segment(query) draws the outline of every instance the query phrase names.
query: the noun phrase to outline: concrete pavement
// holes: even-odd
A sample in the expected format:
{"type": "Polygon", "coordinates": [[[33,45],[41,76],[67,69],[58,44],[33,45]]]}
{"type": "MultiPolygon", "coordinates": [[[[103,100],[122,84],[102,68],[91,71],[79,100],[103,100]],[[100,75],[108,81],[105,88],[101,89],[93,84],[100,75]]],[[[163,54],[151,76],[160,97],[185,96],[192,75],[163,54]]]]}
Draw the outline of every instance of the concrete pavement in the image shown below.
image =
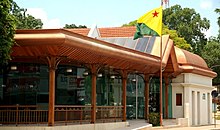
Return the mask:
{"type": "Polygon", "coordinates": [[[207,126],[199,126],[185,127],[154,127],[151,129],[156,130],[166,129],[173,130],[220,130],[220,125],[215,125],[217,126],[213,125],[209,125],[207,126]]]}
{"type": "Polygon", "coordinates": [[[216,120],[216,126],[215,124],[211,125],[197,126],[185,127],[181,127],[176,125],[170,124],[169,123],[166,125],[162,127],[154,127],[151,129],[156,130],[166,129],[173,130],[220,130],[220,120],[216,120]]]}

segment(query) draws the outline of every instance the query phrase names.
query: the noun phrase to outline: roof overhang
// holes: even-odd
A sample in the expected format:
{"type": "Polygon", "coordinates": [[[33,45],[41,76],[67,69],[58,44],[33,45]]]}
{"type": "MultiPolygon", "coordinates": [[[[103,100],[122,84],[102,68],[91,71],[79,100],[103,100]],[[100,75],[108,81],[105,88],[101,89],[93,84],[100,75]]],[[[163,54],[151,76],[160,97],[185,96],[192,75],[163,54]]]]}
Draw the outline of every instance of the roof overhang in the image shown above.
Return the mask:
{"type": "Polygon", "coordinates": [[[13,48],[12,57],[14,61],[18,60],[23,61],[30,61],[28,60],[37,61],[33,58],[41,57],[42,58],[50,56],[65,57],[62,63],[66,63],[77,62],[83,64],[101,64],[115,68],[120,69],[134,70],[139,72],[146,73],[154,73],[159,71],[160,61],[160,57],[155,56],[148,54],[140,52],[127,48],[126,48],[93,38],[74,33],[66,30],[60,29],[49,29],[47,30],[17,30],[16,32],[15,39],[17,44],[13,48]]]}
{"type": "Polygon", "coordinates": [[[202,67],[190,64],[180,64],[179,67],[182,71],[182,73],[193,73],[209,77],[213,78],[217,76],[216,72],[213,72],[211,69],[207,68],[202,68],[202,67]]]}

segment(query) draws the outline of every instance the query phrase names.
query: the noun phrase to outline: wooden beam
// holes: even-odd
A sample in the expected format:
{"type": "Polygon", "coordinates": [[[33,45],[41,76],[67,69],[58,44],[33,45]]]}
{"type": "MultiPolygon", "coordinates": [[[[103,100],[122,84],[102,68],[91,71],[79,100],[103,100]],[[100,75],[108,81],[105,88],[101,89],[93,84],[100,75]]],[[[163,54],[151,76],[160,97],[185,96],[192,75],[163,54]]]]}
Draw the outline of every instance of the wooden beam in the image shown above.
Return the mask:
{"type": "Polygon", "coordinates": [[[148,120],[149,118],[149,106],[148,108],[149,104],[149,75],[145,74],[144,76],[145,88],[145,120],[148,120]]]}
{"type": "Polygon", "coordinates": [[[89,68],[91,68],[92,78],[92,97],[91,95],[92,100],[91,98],[92,102],[91,100],[92,104],[91,102],[92,107],[91,116],[91,123],[95,123],[96,121],[96,81],[97,75],[96,77],[97,73],[97,68],[94,64],[89,68]]]}
{"type": "Polygon", "coordinates": [[[167,77],[165,77],[165,118],[169,119],[168,118],[168,109],[169,99],[169,95],[168,91],[169,87],[169,78],[167,77]]]}
{"type": "Polygon", "coordinates": [[[123,110],[123,114],[122,121],[126,121],[126,93],[127,89],[126,91],[127,83],[127,71],[123,70],[122,71],[122,100],[123,110]]]}
{"type": "Polygon", "coordinates": [[[48,110],[49,108],[48,113],[48,126],[54,126],[54,117],[55,113],[54,115],[55,111],[54,113],[55,107],[55,72],[59,63],[61,59],[58,57],[47,57],[49,72],[49,105],[48,110]]]}

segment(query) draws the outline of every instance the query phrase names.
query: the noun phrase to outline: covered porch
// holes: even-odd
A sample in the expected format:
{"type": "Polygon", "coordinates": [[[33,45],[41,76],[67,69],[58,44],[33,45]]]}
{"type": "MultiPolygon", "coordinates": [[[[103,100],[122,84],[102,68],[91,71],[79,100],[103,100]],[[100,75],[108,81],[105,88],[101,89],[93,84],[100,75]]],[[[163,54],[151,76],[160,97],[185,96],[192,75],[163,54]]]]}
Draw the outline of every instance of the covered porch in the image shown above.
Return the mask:
{"type": "MultiPolygon", "coordinates": [[[[26,104],[0,105],[0,124],[48,124],[48,126],[53,126],[59,124],[77,124],[121,121],[125,122],[127,119],[127,105],[126,100],[128,83],[136,76],[143,80],[144,86],[143,92],[144,98],[144,119],[148,119],[149,113],[149,81],[153,76],[158,77],[159,75],[160,63],[160,57],[148,53],[144,53],[133,49],[127,48],[101,40],[84,36],[62,29],[56,29],[54,30],[17,30],[15,38],[17,44],[13,47],[12,60],[8,66],[4,66],[6,71],[3,72],[3,76],[10,77],[8,74],[16,74],[18,68],[12,71],[12,67],[17,67],[18,63],[24,68],[27,64],[31,64],[33,72],[39,76],[37,77],[42,77],[41,73],[36,73],[46,68],[47,70],[43,72],[49,74],[44,78],[48,77],[48,81],[42,82],[40,83],[48,87],[48,105],[42,107],[42,104],[38,104],[34,103],[26,104]],[[58,83],[57,78],[64,81],[67,80],[69,86],[72,86],[71,90],[68,94],[72,95],[77,94],[84,98],[84,97],[88,97],[89,103],[81,105],[80,102],[73,104],[61,103],[63,102],[62,96],[58,97],[55,95],[60,95],[54,90],[59,90],[59,86],[65,86],[65,83],[58,83]],[[98,96],[99,92],[106,86],[116,85],[121,92],[117,93],[117,97],[113,94],[111,97],[120,98],[112,103],[109,95],[113,89],[110,87],[105,90],[109,92],[98,96]],[[77,91],[74,89],[75,85],[86,85],[91,87],[89,88],[84,88],[85,94],[81,95],[79,87],[77,91]],[[108,98],[104,101],[96,101],[107,96],[108,98]],[[77,75],[73,74],[76,69],[77,75]],[[83,78],[82,82],[79,80],[83,78]],[[100,82],[106,82],[103,84],[100,82]]],[[[179,73],[176,62],[174,48],[168,37],[165,37],[163,48],[163,66],[164,70],[163,75],[165,82],[165,98],[168,94],[169,78],[179,73]]],[[[2,80],[3,83],[10,86],[4,86],[2,91],[12,92],[14,90],[19,88],[9,83],[8,80],[2,80]]],[[[27,86],[21,86],[22,91],[33,91],[36,86],[32,84],[27,86]]],[[[168,118],[168,98],[165,101],[165,108],[164,117],[168,118]]],[[[159,41],[155,40],[155,45],[159,48],[159,41]]],[[[29,82],[34,82],[38,80],[29,80],[29,82]]],[[[26,69],[21,69],[24,74],[26,69]]],[[[19,80],[20,84],[25,84],[20,80],[19,80]]],[[[33,75],[32,79],[36,78],[33,75]]],[[[61,93],[64,91],[58,91],[61,93]]]]}

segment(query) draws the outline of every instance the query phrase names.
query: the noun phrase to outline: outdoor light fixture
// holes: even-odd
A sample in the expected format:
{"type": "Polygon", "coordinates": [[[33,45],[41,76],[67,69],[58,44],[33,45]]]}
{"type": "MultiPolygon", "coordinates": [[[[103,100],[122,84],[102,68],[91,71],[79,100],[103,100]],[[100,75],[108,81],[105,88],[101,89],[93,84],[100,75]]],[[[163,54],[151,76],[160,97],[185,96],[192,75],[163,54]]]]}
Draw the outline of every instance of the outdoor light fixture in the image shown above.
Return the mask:
{"type": "Polygon", "coordinates": [[[102,73],[100,73],[96,76],[101,77],[102,77],[102,73]]]}
{"type": "Polygon", "coordinates": [[[69,68],[65,71],[68,72],[72,72],[72,68],[69,68]]]}
{"type": "Polygon", "coordinates": [[[134,82],[136,82],[136,79],[134,78],[131,80],[134,82]]]}
{"type": "Polygon", "coordinates": [[[17,66],[11,66],[11,70],[17,70],[17,66]]]}
{"type": "Polygon", "coordinates": [[[88,76],[88,72],[85,72],[84,71],[83,76],[88,76]]]}
{"type": "Polygon", "coordinates": [[[113,75],[109,77],[112,79],[114,79],[116,77],[113,75]]]}

